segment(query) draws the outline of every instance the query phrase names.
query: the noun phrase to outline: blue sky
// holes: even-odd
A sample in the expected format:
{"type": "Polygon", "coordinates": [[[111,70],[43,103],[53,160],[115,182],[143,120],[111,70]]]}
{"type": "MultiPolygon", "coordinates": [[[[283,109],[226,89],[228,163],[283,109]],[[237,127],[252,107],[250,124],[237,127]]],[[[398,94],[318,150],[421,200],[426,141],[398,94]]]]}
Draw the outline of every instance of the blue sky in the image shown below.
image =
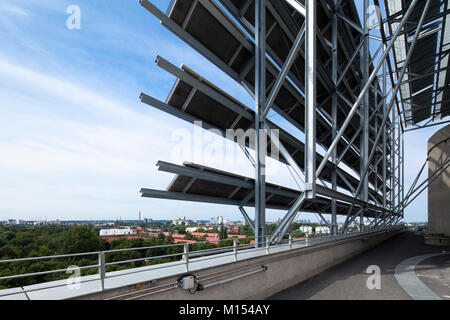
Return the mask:
{"type": "MultiPolygon", "coordinates": [[[[180,215],[204,220],[221,215],[230,219],[241,219],[238,208],[224,206],[140,198],[139,189],[143,187],[165,190],[173,175],[158,172],[155,165],[158,160],[171,161],[173,135],[176,130],[194,131],[192,126],[141,103],[138,98],[141,91],[164,101],[175,78],[155,66],[155,56],[160,55],[176,65],[184,63],[249,106],[253,103],[245,90],[159,24],[159,21],[140,6],[138,0],[129,1],[45,0],[38,1],[2,0],[0,4],[0,36],[2,43],[0,50],[0,151],[0,220],[11,218],[34,219],[112,219],[117,218],[136,219],[140,210],[143,216],[155,219],[170,219],[180,215]],[[81,8],[81,30],[70,30],[66,27],[67,7],[74,4],[81,8]]],[[[406,170],[408,181],[412,181],[426,154],[426,141],[437,128],[407,133],[405,138],[408,163],[406,170]]],[[[426,220],[426,196],[422,196],[407,212],[407,220],[426,220]]],[[[269,181],[296,187],[285,167],[268,178],[269,181]]],[[[253,174],[250,164],[244,161],[239,164],[225,165],[220,168],[249,176],[253,174]]],[[[268,210],[268,221],[282,216],[284,212],[268,210]]],[[[157,0],[158,7],[165,11],[170,0],[157,0]]],[[[304,215],[306,219],[317,220],[314,215],[304,215]]]]}

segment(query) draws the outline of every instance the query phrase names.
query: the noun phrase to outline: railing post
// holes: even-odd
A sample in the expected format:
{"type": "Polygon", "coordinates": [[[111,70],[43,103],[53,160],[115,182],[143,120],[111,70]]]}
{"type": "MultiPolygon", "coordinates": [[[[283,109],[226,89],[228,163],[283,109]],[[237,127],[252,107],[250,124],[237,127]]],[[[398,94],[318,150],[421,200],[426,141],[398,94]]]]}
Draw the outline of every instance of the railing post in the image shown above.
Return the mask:
{"type": "Polygon", "coordinates": [[[306,246],[310,245],[309,244],[309,235],[310,234],[306,233],[306,246]]]}
{"type": "Polygon", "coordinates": [[[289,234],[289,248],[292,249],[292,234],[289,234]]]}
{"type": "Polygon", "coordinates": [[[98,254],[99,274],[101,282],[101,289],[103,292],[104,288],[105,272],[105,253],[102,251],[98,253],[98,254]]]}
{"type": "Polygon", "coordinates": [[[269,240],[269,236],[266,236],[266,254],[269,254],[269,247],[270,243],[269,240]]]}
{"type": "Polygon", "coordinates": [[[190,271],[189,270],[188,266],[189,262],[189,243],[185,243],[184,246],[184,252],[185,264],[186,272],[190,271]]]}
{"type": "Polygon", "coordinates": [[[234,261],[237,262],[238,245],[237,240],[235,237],[233,240],[233,247],[234,257],[234,261]]]}

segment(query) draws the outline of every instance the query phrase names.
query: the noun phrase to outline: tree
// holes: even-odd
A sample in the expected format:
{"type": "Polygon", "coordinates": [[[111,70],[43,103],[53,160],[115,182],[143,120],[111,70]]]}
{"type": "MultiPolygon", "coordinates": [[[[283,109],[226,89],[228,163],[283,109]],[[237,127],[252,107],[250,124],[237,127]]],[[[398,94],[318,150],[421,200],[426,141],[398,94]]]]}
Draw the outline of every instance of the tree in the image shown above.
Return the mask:
{"type": "Polygon", "coordinates": [[[8,241],[16,237],[16,234],[14,232],[10,231],[7,231],[1,234],[2,238],[8,241]]]}
{"type": "Polygon", "coordinates": [[[91,227],[87,226],[76,226],[59,234],[57,240],[57,245],[58,251],[62,254],[89,252],[105,250],[107,247],[106,241],[102,240],[98,236],[91,227]]]}
{"type": "Polygon", "coordinates": [[[276,224],[268,224],[267,227],[267,234],[272,234],[275,229],[277,226],[276,224]]]}
{"type": "Polygon", "coordinates": [[[11,259],[20,258],[22,255],[21,250],[17,247],[8,244],[0,248],[0,257],[2,257],[4,259],[11,259]]]}
{"type": "Polygon", "coordinates": [[[195,240],[195,238],[191,233],[187,232],[186,233],[184,239],[189,240],[195,240]]]}
{"type": "Polygon", "coordinates": [[[164,233],[160,232],[161,233],[158,233],[157,239],[160,240],[164,240],[162,241],[166,240],[166,235],[165,237],[164,233]]]}
{"type": "Polygon", "coordinates": [[[219,233],[218,235],[220,240],[227,239],[228,239],[228,236],[227,231],[223,224],[224,223],[221,223],[219,233]]]}
{"type": "Polygon", "coordinates": [[[170,234],[166,237],[166,240],[170,243],[174,243],[174,239],[173,238],[172,233],[168,233],[170,234]]]}

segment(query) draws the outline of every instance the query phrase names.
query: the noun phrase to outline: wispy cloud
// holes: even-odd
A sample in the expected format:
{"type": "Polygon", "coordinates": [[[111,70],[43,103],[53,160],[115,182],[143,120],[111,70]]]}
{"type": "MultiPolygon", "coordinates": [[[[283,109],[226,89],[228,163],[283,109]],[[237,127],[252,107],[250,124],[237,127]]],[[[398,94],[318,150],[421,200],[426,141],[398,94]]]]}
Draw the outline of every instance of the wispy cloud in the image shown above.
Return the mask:
{"type": "Polygon", "coordinates": [[[17,5],[12,4],[7,2],[3,2],[1,3],[0,4],[0,13],[4,13],[17,15],[27,17],[31,15],[31,12],[28,10],[21,7],[17,5]]]}

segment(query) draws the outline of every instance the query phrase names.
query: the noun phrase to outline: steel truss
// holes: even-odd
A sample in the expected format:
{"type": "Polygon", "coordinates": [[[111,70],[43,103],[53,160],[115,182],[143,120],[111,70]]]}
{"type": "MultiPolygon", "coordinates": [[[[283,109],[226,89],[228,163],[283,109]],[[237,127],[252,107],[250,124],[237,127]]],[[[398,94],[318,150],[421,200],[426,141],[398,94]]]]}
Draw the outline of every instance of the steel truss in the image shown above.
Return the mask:
{"type": "Polygon", "coordinates": [[[411,79],[408,67],[418,39],[431,29],[422,30],[431,0],[427,0],[419,21],[413,26],[407,22],[420,0],[412,0],[409,7],[394,15],[386,15],[379,22],[381,38],[370,33],[374,26],[369,26],[369,0],[364,0],[363,25],[354,16],[356,11],[352,1],[330,0],[305,0],[306,6],[295,0],[248,0],[239,5],[233,0],[201,0],[185,1],[188,5],[183,21],[176,21],[174,12],[180,0],[173,0],[167,15],[147,0],[141,0],[141,5],[158,18],[163,25],[203,55],[240,84],[255,98],[254,112],[244,108],[233,98],[186,68],[178,69],[161,58],[157,59],[157,64],[177,77],[176,85],[187,84],[192,88],[188,97],[181,108],[142,94],[141,101],[190,122],[203,121],[204,128],[227,129],[218,123],[186,111],[195,94],[203,94],[239,116],[233,125],[244,119],[261,134],[256,134],[254,145],[240,145],[255,169],[254,182],[229,177],[225,174],[163,163],[158,163],[160,169],[191,179],[182,191],[162,191],[142,189],[141,193],[147,197],[216,203],[236,205],[255,234],[255,246],[264,246],[266,242],[266,208],[289,209],[270,237],[270,242],[281,241],[300,211],[314,212],[312,205],[316,201],[323,206],[315,211],[325,223],[330,225],[332,234],[346,233],[351,224],[358,220],[359,231],[390,226],[399,222],[404,216],[404,209],[418,190],[412,189],[405,196],[404,183],[404,126],[407,122],[401,108],[406,102],[400,88],[411,79]],[[265,173],[266,140],[278,140],[270,132],[276,126],[267,119],[272,109],[306,134],[303,142],[285,134],[277,141],[282,160],[290,167],[302,183],[297,193],[267,184],[265,173]],[[229,61],[221,57],[205,40],[195,36],[193,30],[186,28],[199,6],[219,25],[225,28],[240,44],[229,61]],[[194,194],[188,193],[192,184],[198,179],[225,185],[233,185],[237,188],[227,196],[194,194]],[[407,54],[402,64],[398,63],[394,46],[398,38],[406,34],[414,34],[408,45],[407,54]],[[281,30],[289,49],[283,58],[268,40],[275,29],[281,30]],[[249,57],[243,69],[238,71],[232,67],[245,51],[249,57]],[[274,195],[291,197],[289,203],[277,205],[270,202],[274,195]],[[280,97],[287,94],[295,98],[296,102],[288,108],[282,105],[280,97]],[[301,122],[292,114],[303,105],[304,118],[301,122]],[[255,207],[255,217],[251,219],[244,207],[250,205],[255,207]],[[378,49],[372,58],[370,51],[371,43],[376,41],[378,49]],[[250,190],[243,198],[235,199],[236,194],[244,189],[250,190]],[[339,229],[337,215],[345,216],[343,227],[339,229]],[[304,77],[298,70],[298,60],[303,60],[304,77]],[[326,18],[328,22],[319,24],[317,18],[319,9],[322,20],[326,18]],[[318,145],[327,151],[323,157],[317,152],[318,145]],[[319,84],[326,91],[318,97],[317,90],[319,84]],[[255,159],[249,154],[247,148],[255,149],[255,159]],[[319,135],[318,128],[330,128],[319,135]],[[247,12],[254,7],[254,18],[247,12]],[[330,223],[324,217],[324,213],[330,215],[330,223]],[[331,184],[330,188],[325,186],[325,181],[331,184]],[[393,18],[396,28],[392,30],[393,18]],[[303,158],[297,158],[301,151],[303,158]],[[267,19],[270,13],[270,25],[267,19]]]}

